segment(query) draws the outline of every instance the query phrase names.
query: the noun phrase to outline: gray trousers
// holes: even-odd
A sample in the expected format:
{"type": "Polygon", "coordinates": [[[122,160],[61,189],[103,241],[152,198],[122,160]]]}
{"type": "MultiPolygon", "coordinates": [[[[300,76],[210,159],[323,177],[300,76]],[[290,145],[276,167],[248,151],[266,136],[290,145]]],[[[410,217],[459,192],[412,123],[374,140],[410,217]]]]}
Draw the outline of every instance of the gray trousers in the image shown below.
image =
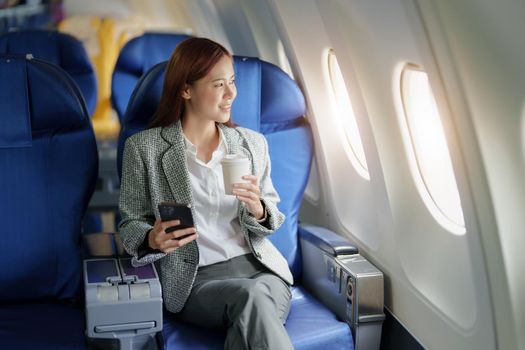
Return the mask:
{"type": "Polygon", "coordinates": [[[215,328],[223,328],[227,330],[227,335],[224,348],[228,350],[254,349],[285,350],[294,348],[283,325],[289,313],[291,294],[289,286],[280,278],[271,272],[250,253],[227,261],[199,268],[196,279],[186,304],[177,317],[185,322],[200,326],[215,328]]]}

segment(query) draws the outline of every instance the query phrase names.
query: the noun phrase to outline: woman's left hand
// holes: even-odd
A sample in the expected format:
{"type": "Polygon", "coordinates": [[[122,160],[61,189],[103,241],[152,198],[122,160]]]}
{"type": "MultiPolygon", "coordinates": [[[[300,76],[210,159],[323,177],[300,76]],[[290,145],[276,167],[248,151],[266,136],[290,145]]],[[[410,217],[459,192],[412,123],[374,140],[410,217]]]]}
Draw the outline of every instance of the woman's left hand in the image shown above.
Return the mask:
{"type": "Polygon", "coordinates": [[[249,181],[249,183],[235,183],[233,186],[233,194],[240,200],[245,203],[249,212],[258,220],[262,219],[265,213],[264,208],[261,202],[260,197],[260,191],[257,177],[253,175],[247,175],[242,177],[245,180],[249,181]]]}

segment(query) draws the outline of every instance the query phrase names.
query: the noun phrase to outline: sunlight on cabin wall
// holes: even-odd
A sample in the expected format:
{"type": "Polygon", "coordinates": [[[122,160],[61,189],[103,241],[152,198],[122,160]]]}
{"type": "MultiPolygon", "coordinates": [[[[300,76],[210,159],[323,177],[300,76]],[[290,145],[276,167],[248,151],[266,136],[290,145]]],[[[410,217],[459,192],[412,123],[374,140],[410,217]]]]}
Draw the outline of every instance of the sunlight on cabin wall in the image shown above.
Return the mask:
{"type": "Polygon", "coordinates": [[[522,144],[522,157],[525,163],[525,102],[524,100],[522,111],[522,122],[521,120],[522,132],[521,136],[522,144]]]}
{"type": "Polygon", "coordinates": [[[330,50],[328,53],[328,68],[333,96],[335,100],[335,104],[337,109],[337,116],[346,140],[345,147],[348,157],[357,173],[365,179],[370,181],[370,177],[367,164],[363,146],[356,119],[352,105],[341,70],[334,51],[330,50]]]}
{"type": "Polygon", "coordinates": [[[430,212],[441,225],[454,234],[464,234],[466,230],[460,198],[447,144],[437,105],[429,82],[427,73],[418,67],[407,64],[402,73],[401,93],[405,111],[404,115],[406,122],[408,133],[404,133],[405,142],[412,145],[407,148],[413,150],[416,164],[412,164],[412,170],[420,193],[430,212]],[[418,181],[419,175],[424,186],[418,181]]]}

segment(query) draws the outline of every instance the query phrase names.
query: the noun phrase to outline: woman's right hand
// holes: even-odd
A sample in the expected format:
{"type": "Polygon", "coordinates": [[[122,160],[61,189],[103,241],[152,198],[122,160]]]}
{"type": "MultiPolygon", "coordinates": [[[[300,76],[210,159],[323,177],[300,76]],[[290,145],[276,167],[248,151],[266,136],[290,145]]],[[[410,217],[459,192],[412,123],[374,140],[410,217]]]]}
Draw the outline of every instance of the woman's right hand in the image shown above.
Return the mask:
{"type": "Polygon", "coordinates": [[[156,219],[153,229],[149,232],[148,239],[148,244],[150,248],[158,250],[168,254],[196,239],[197,237],[196,229],[194,227],[177,230],[166,234],[166,229],[180,224],[180,220],[176,220],[163,222],[159,219],[156,219]]]}

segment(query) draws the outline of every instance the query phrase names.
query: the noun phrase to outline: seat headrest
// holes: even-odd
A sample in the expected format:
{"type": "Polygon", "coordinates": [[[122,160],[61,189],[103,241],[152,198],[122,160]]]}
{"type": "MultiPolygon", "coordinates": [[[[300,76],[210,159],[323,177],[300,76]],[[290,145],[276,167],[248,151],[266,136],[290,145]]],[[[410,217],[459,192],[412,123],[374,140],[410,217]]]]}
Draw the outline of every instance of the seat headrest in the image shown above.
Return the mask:
{"type": "Polygon", "coordinates": [[[35,58],[49,62],[62,68],[71,76],[80,89],[85,100],[89,111],[93,114],[97,100],[97,86],[95,73],[83,44],[76,38],[68,34],[58,32],[55,30],[24,30],[6,33],[0,36],[0,53],[11,54],[30,54],[35,58]]]}
{"type": "Polygon", "coordinates": [[[36,58],[52,63],[62,68],[67,71],[84,72],[89,72],[93,73],[93,70],[84,48],[79,40],[68,34],[59,32],[55,30],[24,30],[5,33],[0,38],[0,52],[11,54],[31,54],[36,58]]]}
{"type": "Polygon", "coordinates": [[[132,39],[124,45],[120,53],[115,69],[126,71],[129,73],[136,73],[139,77],[155,65],[168,59],[178,44],[190,36],[184,34],[166,33],[147,32],[142,35],[132,39]]]}
{"type": "Polygon", "coordinates": [[[303,117],[306,111],[306,106],[304,97],[296,82],[292,79],[283,71],[278,67],[270,63],[262,62],[261,71],[262,69],[261,96],[261,123],[273,123],[289,121],[303,117]]]}
{"type": "Polygon", "coordinates": [[[77,127],[83,125],[84,119],[89,117],[79,89],[66,72],[60,68],[47,62],[22,55],[10,55],[0,54],[0,108],[2,112],[0,116],[0,147],[16,147],[31,146],[31,135],[36,132],[51,131],[77,127]]]}
{"type": "MultiPolygon", "coordinates": [[[[232,118],[235,123],[253,130],[260,130],[260,124],[292,121],[303,117],[305,113],[305,100],[297,84],[285,73],[275,65],[262,61],[257,58],[242,57],[234,56],[234,67],[236,76],[237,96],[232,107],[232,118]]],[[[134,128],[146,126],[157,107],[161,96],[167,61],[155,66],[143,76],[137,84],[130,100],[123,124],[132,126],[134,128]]]]}
{"type": "Polygon", "coordinates": [[[241,57],[234,56],[234,60],[235,82],[237,90],[237,95],[232,106],[231,113],[231,118],[235,123],[253,130],[259,131],[261,121],[260,117],[261,101],[261,61],[255,58],[241,57]]]}
{"type": "Polygon", "coordinates": [[[3,34],[0,38],[0,53],[13,54],[30,54],[37,58],[44,60],[59,66],[61,65],[60,42],[57,31],[32,30],[27,30],[25,31],[16,31],[3,34]]]}
{"type": "Polygon", "coordinates": [[[237,97],[232,107],[232,119],[240,125],[260,132],[260,124],[287,122],[303,117],[305,113],[305,101],[301,91],[293,79],[278,67],[272,64],[253,57],[246,57],[234,56],[234,65],[236,77],[237,97]]]}
{"type": "Polygon", "coordinates": [[[4,82],[0,87],[0,105],[3,109],[0,121],[0,148],[13,147],[27,147],[32,145],[31,123],[30,110],[27,102],[29,97],[28,91],[27,74],[26,60],[15,60],[5,59],[2,57],[0,64],[0,82],[4,82]]]}
{"type": "Polygon", "coordinates": [[[119,55],[112,77],[112,90],[111,101],[121,121],[123,119],[124,113],[135,85],[143,74],[144,74],[155,65],[168,59],[177,45],[190,36],[184,34],[148,32],[140,36],[132,39],[124,45],[119,55]]]}
{"type": "Polygon", "coordinates": [[[167,62],[167,60],[156,65],[145,74],[142,77],[137,84],[130,98],[130,101],[125,116],[124,123],[127,127],[140,128],[145,128],[149,123],[158,106],[162,92],[167,62]]]}

